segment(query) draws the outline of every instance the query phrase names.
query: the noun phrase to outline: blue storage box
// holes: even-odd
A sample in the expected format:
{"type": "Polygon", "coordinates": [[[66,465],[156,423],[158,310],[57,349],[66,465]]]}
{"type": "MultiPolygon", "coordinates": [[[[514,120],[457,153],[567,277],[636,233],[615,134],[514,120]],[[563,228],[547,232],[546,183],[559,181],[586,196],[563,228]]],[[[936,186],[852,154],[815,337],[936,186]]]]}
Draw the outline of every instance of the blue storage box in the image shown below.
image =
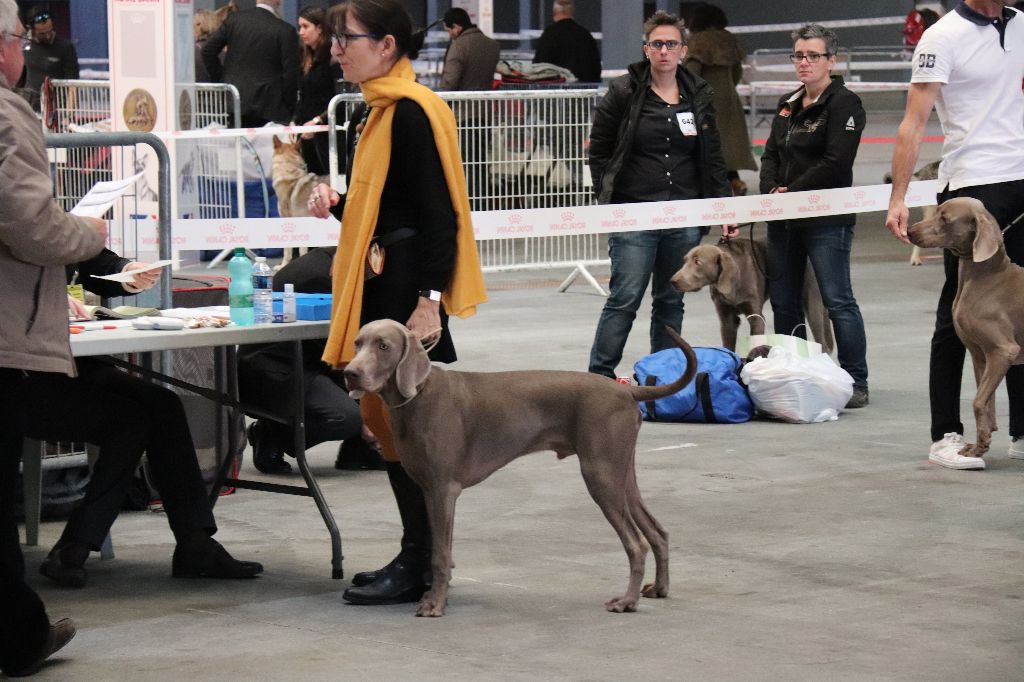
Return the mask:
{"type": "MultiPolygon", "coordinates": [[[[296,316],[298,320],[308,320],[313,321],[330,319],[332,298],[332,294],[300,293],[296,293],[296,316]]],[[[275,316],[283,313],[283,292],[273,292],[273,311],[275,316]]]]}

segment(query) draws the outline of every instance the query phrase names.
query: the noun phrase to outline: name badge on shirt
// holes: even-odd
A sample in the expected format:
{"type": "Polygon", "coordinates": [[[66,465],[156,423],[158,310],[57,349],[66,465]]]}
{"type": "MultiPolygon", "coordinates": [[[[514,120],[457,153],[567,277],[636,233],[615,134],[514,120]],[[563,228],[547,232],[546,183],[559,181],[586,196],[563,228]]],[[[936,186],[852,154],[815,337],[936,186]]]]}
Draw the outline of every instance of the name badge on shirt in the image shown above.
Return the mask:
{"type": "Polygon", "coordinates": [[[677,115],[677,121],[681,131],[684,136],[696,136],[698,133],[695,124],[694,116],[693,112],[679,112],[677,115]]]}

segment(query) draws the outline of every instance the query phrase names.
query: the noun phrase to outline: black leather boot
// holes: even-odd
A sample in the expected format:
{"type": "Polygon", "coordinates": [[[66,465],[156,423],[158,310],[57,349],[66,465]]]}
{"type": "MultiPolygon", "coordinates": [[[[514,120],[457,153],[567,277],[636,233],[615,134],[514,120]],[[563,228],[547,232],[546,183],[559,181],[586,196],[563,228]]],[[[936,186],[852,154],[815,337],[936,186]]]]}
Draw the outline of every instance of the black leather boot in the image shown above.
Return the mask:
{"type": "Polygon", "coordinates": [[[431,536],[424,499],[421,489],[408,475],[399,462],[386,462],[386,468],[403,526],[403,533],[400,554],[382,569],[358,573],[352,579],[353,586],[343,593],[343,599],[353,604],[368,605],[384,605],[418,601],[430,585],[430,572],[431,536]]]}

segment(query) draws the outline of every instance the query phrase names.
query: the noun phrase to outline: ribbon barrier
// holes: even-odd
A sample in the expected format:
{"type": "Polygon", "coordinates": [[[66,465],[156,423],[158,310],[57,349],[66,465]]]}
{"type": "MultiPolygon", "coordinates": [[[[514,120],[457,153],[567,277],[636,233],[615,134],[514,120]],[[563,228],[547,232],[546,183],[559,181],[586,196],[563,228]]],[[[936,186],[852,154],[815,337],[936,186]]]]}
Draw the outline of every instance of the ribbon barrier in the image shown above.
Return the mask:
{"type": "MultiPolygon", "coordinates": [[[[478,241],[663,229],[791,219],[886,211],[892,185],[878,185],[713,199],[472,212],[475,237],[478,241]]],[[[177,219],[172,221],[172,248],[176,250],[202,250],[241,246],[257,248],[336,246],[341,226],[334,218],[324,220],[309,217],[289,218],[215,219],[177,219]]],[[[905,199],[908,207],[935,205],[937,180],[911,182],[905,199]]],[[[141,235],[156,234],[155,221],[152,230],[140,223],[139,230],[141,235]]],[[[144,236],[138,241],[145,247],[151,238],[144,236]]]]}

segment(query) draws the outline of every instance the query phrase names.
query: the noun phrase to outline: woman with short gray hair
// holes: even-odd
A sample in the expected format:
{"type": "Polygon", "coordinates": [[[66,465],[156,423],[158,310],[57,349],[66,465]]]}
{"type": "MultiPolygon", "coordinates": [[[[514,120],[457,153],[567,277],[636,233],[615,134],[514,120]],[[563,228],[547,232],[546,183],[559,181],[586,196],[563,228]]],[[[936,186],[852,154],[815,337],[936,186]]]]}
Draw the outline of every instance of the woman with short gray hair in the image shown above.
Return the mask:
{"type": "MultiPolygon", "coordinates": [[[[762,159],[760,185],[761,193],[780,193],[852,186],[852,170],[866,118],[860,98],[845,87],[843,77],[832,75],[839,44],[835,31],[817,24],[807,24],[793,32],[794,50],[789,56],[802,87],[780,98],[762,159]]],[[[850,263],[855,214],[770,222],[768,228],[769,291],[776,332],[805,336],[802,296],[803,280],[808,260],[812,267],[834,327],[840,366],[854,378],[854,392],[846,408],[861,408],[868,403],[866,341],[863,319],[851,287],[850,263]]]]}

